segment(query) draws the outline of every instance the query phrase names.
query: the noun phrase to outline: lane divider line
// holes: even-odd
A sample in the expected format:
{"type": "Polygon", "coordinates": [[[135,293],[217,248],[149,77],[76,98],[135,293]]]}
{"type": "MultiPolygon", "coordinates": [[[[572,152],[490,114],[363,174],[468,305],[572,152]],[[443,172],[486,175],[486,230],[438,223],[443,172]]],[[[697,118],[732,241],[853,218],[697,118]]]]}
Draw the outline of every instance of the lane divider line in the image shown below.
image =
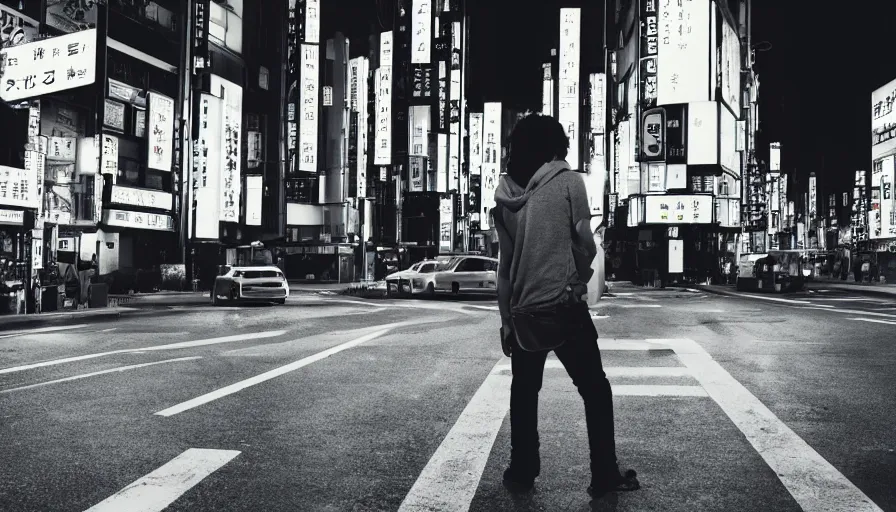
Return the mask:
{"type": "Polygon", "coordinates": [[[120,491],[85,512],[119,512],[123,511],[142,512],[160,512],[196,485],[239,455],[241,451],[191,448],[157,469],[132,483],[120,491]]]}
{"type": "Polygon", "coordinates": [[[277,330],[242,334],[215,338],[182,342],[164,345],[130,349],[123,349],[71,357],[28,364],[20,366],[0,369],[0,375],[24,371],[32,369],[98,358],[112,355],[151,351],[156,351],[189,348],[225,343],[229,343],[271,338],[281,336],[289,331],[283,330],[277,330]]]}
{"type": "Polygon", "coordinates": [[[201,359],[201,356],[193,356],[139,364],[121,367],[83,374],[30,385],[23,386],[4,390],[0,390],[0,394],[11,393],[11,392],[27,390],[59,383],[68,382],[111,373],[118,373],[126,371],[168,363],[189,361],[201,359]]]}
{"type": "Polygon", "coordinates": [[[294,362],[219,389],[160,411],[154,414],[165,417],[170,417],[233,394],[304,367],[343,351],[357,346],[391,332],[390,328],[374,332],[294,362]]]}
{"type": "Polygon", "coordinates": [[[848,320],[855,321],[860,321],[864,322],[877,323],[891,325],[896,325],[896,321],[880,320],[876,319],[864,318],[848,318],[848,320]]]}

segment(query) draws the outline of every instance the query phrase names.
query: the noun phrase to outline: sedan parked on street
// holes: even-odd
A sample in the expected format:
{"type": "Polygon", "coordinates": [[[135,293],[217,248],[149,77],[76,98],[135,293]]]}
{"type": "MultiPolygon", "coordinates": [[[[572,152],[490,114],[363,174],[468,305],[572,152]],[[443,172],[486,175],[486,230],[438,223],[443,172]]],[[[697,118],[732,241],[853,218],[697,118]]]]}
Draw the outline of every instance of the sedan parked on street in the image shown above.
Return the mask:
{"type": "Polygon", "coordinates": [[[269,302],[279,304],[284,304],[289,295],[289,285],[283,273],[278,267],[270,266],[253,266],[241,267],[225,265],[221,267],[211,294],[211,301],[213,305],[219,305],[225,302],[269,302]]]}
{"type": "Polygon", "coordinates": [[[431,284],[430,295],[439,292],[449,292],[455,295],[462,293],[497,293],[497,275],[498,259],[481,256],[455,256],[444,263],[436,272],[431,284]]]}
{"type": "Polygon", "coordinates": [[[412,265],[409,269],[391,274],[386,277],[387,294],[390,296],[405,295],[415,295],[423,293],[430,289],[432,285],[432,280],[437,269],[439,269],[441,264],[437,261],[429,260],[425,260],[412,265]]]}

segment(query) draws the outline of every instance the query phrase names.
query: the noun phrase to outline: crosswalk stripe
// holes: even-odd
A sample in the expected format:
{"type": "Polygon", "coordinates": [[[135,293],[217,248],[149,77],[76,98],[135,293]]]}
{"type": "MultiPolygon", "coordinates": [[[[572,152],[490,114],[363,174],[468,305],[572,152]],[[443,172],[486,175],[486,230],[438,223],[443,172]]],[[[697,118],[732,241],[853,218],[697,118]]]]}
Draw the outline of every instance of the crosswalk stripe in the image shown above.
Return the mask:
{"type": "MultiPolygon", "coordinates": [[[[685,367],[656,367],[639,366],[635,367],[605,367],[604,371],[607,377],[692,377],[692,371],[685,367]]],[[[557,359],[550,358],[546,360],[545,369],[565,369],[561,361],[557,359]]],[[[497,366],[495,370],[504,371],[511,371],[511,364],[497,366]]]]}
{"type": "Polygon", "coordinates": [[[92,359],[112,355],[151,351],[159,351],[176,349],[191,348],[216,344],[239,342],[276,337],[286,333],[285,330],[247,333],[229,336],[214,338],[181,342],[170,344],[131,349],[123,349],[71,357],[35,363],[14,367],[0,369],[0,374],[13,373],[38,368],[92,359]]]}
{"type": "Polygon", "coordinates": [[[502,364],[506,365],[508,360],[502,359],[484,381],[421,473],[399,508],[399,512],[464,512],[468,511],[489,457],[492,447],[509,408],[511,376],[497,370],[502,364]]]}
{"type": "Polygon", "coordinates": [[[389,332],[391,328],[381,330],[371,333],[356,339],[331,348],[289,364],[280,367],[248,379],[244,380],[176,405],[155,413],[160,416],[169,417],[230,395],[252,386],[257,385],[308,365],[337,353],[359,345],[379,337],[389,332]]]}
{"type": "Polygon", "coordinates": [[[83,379],[91,377],[113,373],[118,373],[131,370],[168,363],[189,361],[194,360],[201,359],[200,355],[199,356],[186,357],[133,365],[115,368],[78,375],[45,382],[8,389],[4,390],[0,390],[0,394],[26,390],[60,383],[83,379]]]}
{"type": "Polygon", "coordinates": [[[630,396],[663,397],[704,397],[708,396],[706,390],[701,386],[661,385],[624,385],[612,384],[612,396],[630,396]]]}
{"type": "Polygon", "coordinates": [[[86,512],[160,512],[201,481],[238,456],[242,452],[230,450],[194,449],[187,450],[161,467],[134,482],[112,496],[87,510],[86,512]]]}
{"type": "Polygon", "coordinates": [[[732,376],[697,343],[692,340],[677,340],[674,344],[675,351],[682,363],[694,371],[694,375],[708,394],[720,407],[743,434],[776,475],[804,512],[878,512],[882,511],[867,496],[775,415],[756,397],[732,376]]]}

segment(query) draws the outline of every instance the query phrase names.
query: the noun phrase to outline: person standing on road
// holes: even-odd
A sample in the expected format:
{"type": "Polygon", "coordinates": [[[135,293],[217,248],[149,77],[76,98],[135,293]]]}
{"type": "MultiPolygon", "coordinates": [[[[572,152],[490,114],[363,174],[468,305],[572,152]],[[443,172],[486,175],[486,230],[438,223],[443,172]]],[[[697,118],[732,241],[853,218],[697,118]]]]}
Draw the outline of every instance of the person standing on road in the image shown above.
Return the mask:
{"type": "Polygon", "coordinates": [[[608,492],[635,490],[640,486],[633,470],[620,474],[616,457],[612,391],[602,367],[596,332],[585,298],[592,271],[590,265],[597,252],[590,225],[591,213],[584,181],[566,162],[569,140],[559,122],[550,117],[534,114],[519,121],[511,136],[508,175],[500,178],[492,214],[499,241],[498,295],[502,323],[501,334],[503,351],[510,356],[513,376],[510,401],[511,429],[511,461],[504,474],[504,482],[512,490],[530,490],[540,472],[539,438],[537,430],[538,395],[541,388],[546,357],[553,350],[568,372],[584,401],[591,460],[591,484],[587,491],[594,497],[608,492]]]}

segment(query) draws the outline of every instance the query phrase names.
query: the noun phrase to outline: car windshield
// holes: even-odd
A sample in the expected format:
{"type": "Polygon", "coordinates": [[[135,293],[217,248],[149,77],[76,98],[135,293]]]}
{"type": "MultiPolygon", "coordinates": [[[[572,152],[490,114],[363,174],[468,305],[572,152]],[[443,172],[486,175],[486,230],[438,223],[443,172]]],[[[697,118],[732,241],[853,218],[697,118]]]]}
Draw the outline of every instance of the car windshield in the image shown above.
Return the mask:
{"type": "Polygon", "coordinates": [[[254,270],[250,271],[236,271],[234,274],[235,277],[242,277],[247,279],[270,278],[275,278],[282,277],[282,275],[279,271],[271,270],[254,270]]]}

